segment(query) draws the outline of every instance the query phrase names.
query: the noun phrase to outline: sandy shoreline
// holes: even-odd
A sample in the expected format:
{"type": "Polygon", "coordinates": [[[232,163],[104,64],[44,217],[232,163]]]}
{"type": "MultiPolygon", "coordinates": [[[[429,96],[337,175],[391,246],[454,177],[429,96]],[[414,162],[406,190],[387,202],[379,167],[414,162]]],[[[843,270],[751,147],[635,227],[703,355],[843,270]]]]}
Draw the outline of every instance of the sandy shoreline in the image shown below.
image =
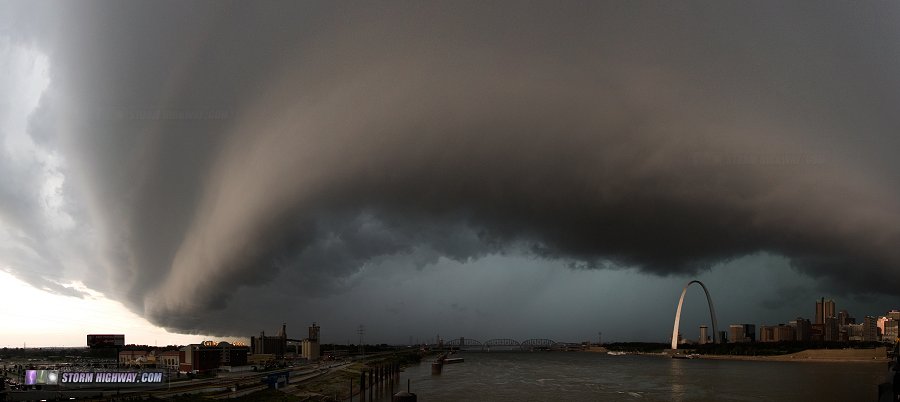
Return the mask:
{"type": "MultiPolygon", "coordinates": [[[[813,349],[785,355],[758,356],[736,355],[693,355],[697,359],[720,360],[753,361],[792,362],[844,363],[878,363],[885,364],[889,362],[885,347],[870,349],[813,349]]],[[[668,358],[672,355],[665,353],[637,353],[631,352],[626,354],[662,357],[668,358]]],[[[599,350],[591,350],[595,352],[606,352],[599,350]]]]}
{"type": "Polygon", "coordinates": [[[700,355],[697,357],[703,359],[722,360],[768,361],[789,362],[814,362],[837,363],[879,363],[883,364],[889,362],[885,348],[866,349],[813,349],[785,355],[763,356],[714,355],[700,355]]]}
{"type": "Polygon", "coordinates": [[[727,355],[702,355],[697,357],[698,359],[721,360],[763,361],[790,362],[839,363],[886,363],[891,360],[884,358],[857,359],[851,358],[822,358],[800,357],[796,357],[789,355],[767,356],[749,356],[727,355]]]}

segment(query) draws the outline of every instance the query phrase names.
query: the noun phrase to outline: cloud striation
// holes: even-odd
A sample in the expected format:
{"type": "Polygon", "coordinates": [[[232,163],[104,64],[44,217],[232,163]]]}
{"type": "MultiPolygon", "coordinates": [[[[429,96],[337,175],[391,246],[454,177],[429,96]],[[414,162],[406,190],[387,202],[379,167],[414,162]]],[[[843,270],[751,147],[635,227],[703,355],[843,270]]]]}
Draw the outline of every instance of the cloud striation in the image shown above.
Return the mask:
{"type": "MultiPolygon", "coordinates": [[[[212,313],[240,310],[242,289],[276,285],[278,298],[296,301],[349,290],[347,279],[364,267],[406,260],[423,267],[442,257],[464,262],[500,254],[564,261],[574,269],[633,267],[655,275],[694,274],[722,262],[763,251],[787,257],[795,268],[844,293],[889,293],[898,286],[900,224],[898,167],[891,150],[898,149],[900,118],[890,107],[900,102],[897,6],[806,8],[801,4],[780,5],[632,3],[502,4],[267,4],[162,2],[67,6],[57,26],[22,27],[51,58],[45,112],[31,115],[46,128],[34,138],[66,157],[66,195],[77,223],[90,234],[90,245],[77,244],[88,268],[59,270],[121,300],[156,323],[175,330],[243,334],[256,329],[212,313]]],[[[24,12],[36,21],[46,10],[24,12]]],[[[24,273],[27,267],[10,263],[12,272],[24,273]]],[[[19,184],[0,181],[13,194],[19,184]]],[[[31,224],[3,219],[7,226],[31,224]]]]}

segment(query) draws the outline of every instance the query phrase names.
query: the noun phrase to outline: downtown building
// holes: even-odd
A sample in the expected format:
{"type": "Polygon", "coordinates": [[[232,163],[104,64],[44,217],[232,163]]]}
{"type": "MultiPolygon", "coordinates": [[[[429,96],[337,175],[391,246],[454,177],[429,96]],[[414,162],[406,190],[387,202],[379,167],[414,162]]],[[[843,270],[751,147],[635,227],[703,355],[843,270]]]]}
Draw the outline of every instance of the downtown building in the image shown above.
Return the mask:
{"type": "Polygon", "coordinates": [[[729,342],[733,343],[752,342],[756,342],[756,328],[755,324],[733,324],[729,326],[729,342]]]}
{"type": "Polygon", "coordinates": [[[894,320],[887,320],[884,324],[882,335],[882,342],[895,343],[898,341],[898,337],[900,337],[900,321],[894,320]]]}
{"type": "Polygon", "coordinates": [[[900,311],[896,310],[891,310],[884,316],[878,318],[877,323],[878,330],[881,335],[879,340],[883,342],[894,343],[898,342],[898,337],[900,337],[900,311]]]}
{"type": "Polygon", "coordinates": [[[805,342],[810,341],[812,328],[811,321],[798,316],[795,320],[790,321],[788,325],[792,326],[794,329],[795,336],[794,340],[796,341],[805,342]]]}
{"type": "Polygon", "coordinates": [[[760,334],[759,338],[760,342],[780,342],[795,341],[796,339],[795,327],[790,325],[779,324],[775,326],[760,326],[760,334]]]}
{"type": "Polygon", "coordinates": [[[863,322],[858,324],[848,324],[847,329],[848,341],[853,342],[862,342],[864,339],[864,326],[863,322]]]}
{"type": "Polygon", "coordinates": [[[835,310],[835,302],[832,300],[826,300],[824,297],[816,301],[816,309],[815,324],[824,324],[828,317],[837,317],[835,310]]]}
{"type": "Polygon", "coordinates": [[[864,319],[862,331],[863,331],[863,342],[875,342],[879,340],[880,333],[877,324],[878,318],[871,316],[866,316],[864,319]]]}
{"type": "Polygon", "coordinates": [[[841,340],[841,325],[836,312],[835,301],[828,299],[827,301],[824,297],[815,302],[815,314],[814,323],[811,327],[810,340],[815,341],[835,342],[841,340]]]}

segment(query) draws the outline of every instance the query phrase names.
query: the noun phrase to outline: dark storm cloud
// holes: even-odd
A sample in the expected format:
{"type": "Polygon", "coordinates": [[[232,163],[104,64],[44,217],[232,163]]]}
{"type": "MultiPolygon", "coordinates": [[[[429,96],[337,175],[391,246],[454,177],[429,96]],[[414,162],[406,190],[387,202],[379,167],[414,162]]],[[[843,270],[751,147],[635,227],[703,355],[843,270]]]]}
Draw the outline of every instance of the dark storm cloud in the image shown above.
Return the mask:
{"type": "Polygon", "coordinates": [[[283,280],[282,298],[294,300],[346,291],[346,279],[367,266],[411,258],[420,267],[444,257],[463,262],[502,252],[564,261],[575,267],[632,266],[653,274],[692,273],[763,250],[791,258],[797,268],[848,292],[887,292],[896,287],[900,218],[897,208],[898,169],[890,150],[897,149],[898,64],[897,7],[829,9],[784,5],[630,3],[387,5],[306,4],[283,7],[217,3],[114,3],[69,9],[55,40],[44,39],[51,56],[52,91],[61,97],[58,115],[68,128],[59,141],[73,170],[69,175],[96,231],[102,257],[86,282],[111,294],[170,329],[238,332],[256,328],[207,320],[209,311],[236,311],[246,293],[238,290],[283,280]]]}

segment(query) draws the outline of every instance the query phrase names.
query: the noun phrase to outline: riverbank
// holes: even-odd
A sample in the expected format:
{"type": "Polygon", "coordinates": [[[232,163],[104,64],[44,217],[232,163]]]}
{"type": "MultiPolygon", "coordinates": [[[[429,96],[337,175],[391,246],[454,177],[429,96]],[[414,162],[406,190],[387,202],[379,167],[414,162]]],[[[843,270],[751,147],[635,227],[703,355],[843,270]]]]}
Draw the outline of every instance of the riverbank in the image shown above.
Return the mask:
{"type": "Polygon", "coordinates": [[[871,349],[811,349],[784,355],[758,356],[728,355],[697,355],[698,359],[725,360],[765,361],[818,362],[851,363],[887,363],[889,360],[887,356],[886,348],[880,347],[871,349]]]}
{"type": "Polygon", "coordinates": [[[883,382],[887,365],[844,363],[800,364],[702,360],[674,360],[661,354],[607,356],[597,353],[541,352],[501,353],[465,353],[466,363],[446,366],[440,376],[432,376],[429,363],[412,366],[402,373],[400,382],[405,390],[407,379],[411,379],[411,392],[416,393],[419,401],[437,402],[476,401],[518,402],[523,401],[666,401],[673,400],[706,401],[719,400],[794,401],[829,400],[842,401],[876,401],[878,384],[883,382]]]}

